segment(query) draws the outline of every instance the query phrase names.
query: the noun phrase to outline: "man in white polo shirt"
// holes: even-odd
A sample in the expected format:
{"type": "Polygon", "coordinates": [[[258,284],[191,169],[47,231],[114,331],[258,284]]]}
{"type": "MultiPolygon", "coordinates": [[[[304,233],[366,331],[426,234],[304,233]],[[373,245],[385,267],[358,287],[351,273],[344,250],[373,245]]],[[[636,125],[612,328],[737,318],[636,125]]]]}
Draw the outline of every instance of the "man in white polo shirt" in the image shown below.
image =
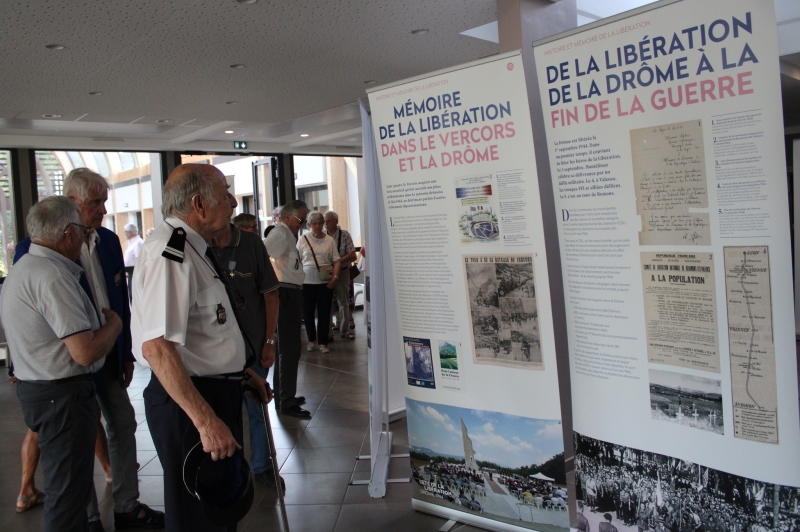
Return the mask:
{"type": "Polygon", "coordinates": [[[280,282],[280,302],[278,322],[278,355],[276,359],[273,379],[276,401],[276,408],[280,413],[300,418],[309,418],[312,414],[300,406],[305,402],[305,398],[296,396],[298,367],[301,353],[301,326],[302,322],[304,270],[297,248],[298,231],[305,225],[309,209],[303,201],[295,200],[283,205],[280,215],[281,223],[275,226],[264,241],[274,266],[275,272],[280,282]]]}
{"type": "Polygon", "coordinates": [[[4,285],[0,307],[18,384],[17,392],[27,426],[38,435],[44,481],[45,505],[42,529],[46,531],[86,531],[89,526],[86,509],[91,499],[96,431],[94,373],[103,367],[104,360],[122,330],[122,322],[117,314],[106,308],[97,309],[79,284],[84,270],[74,262],[80,257],[82,244],[92,228],[82,225],[77,207],[68,197],[48,197],[32,207],[25,223],[32,242],[29,251],[10,272],[4,285]],[[101,327],[98,309],[107,322],[101,327]]]}

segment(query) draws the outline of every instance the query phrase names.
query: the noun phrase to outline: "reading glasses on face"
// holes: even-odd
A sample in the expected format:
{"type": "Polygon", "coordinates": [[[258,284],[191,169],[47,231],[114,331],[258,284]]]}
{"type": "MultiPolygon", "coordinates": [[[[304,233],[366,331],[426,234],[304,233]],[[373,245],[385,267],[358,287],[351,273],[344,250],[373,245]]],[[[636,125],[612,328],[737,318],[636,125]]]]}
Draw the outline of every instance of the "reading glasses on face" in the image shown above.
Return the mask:
{"type": "Polygon", "coordinates": [[[64,234],[68,231],[70,226],[75,226],[81,229],[84,237],[88,236],[91,232],[93,228],[76,223],[68,223],[64,230],[64,234]]]}
{"type": "Polygon", "coordinates": [[[302,219],[296,216],[297,215],[292,215],[301,225],[306,223],[307,219],[302,219]]]}

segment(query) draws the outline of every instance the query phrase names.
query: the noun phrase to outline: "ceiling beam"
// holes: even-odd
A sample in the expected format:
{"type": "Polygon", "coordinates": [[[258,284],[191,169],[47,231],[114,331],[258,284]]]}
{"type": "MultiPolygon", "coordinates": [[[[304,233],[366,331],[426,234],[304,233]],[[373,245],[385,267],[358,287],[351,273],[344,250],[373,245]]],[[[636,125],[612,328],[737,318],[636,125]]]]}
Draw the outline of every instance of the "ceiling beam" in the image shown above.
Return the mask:
{"type": "Polygon", "coordinates": [[[239,121],[223,121],[197,130],[174,138],[170,142],[174,144],[182,144],[197,140],[202,138],[208,134],[231,127],[240,123],[239,121]]]}
{"type": "Polygon", "coordinates": [[[348,137],[362,133],[362,127],[358,127],[356,128],[350,129],[318,137],[312,139],[308,139],[290,144],[291,147],[301,147],[319,144],[320,143],[342,138],[348,137]]]}
{"type": "Polygon", "coordinates": [[[781,74],[794,79],[800,81],[800,68],[790,63],[780,60],[780,72],[781,74]]]}

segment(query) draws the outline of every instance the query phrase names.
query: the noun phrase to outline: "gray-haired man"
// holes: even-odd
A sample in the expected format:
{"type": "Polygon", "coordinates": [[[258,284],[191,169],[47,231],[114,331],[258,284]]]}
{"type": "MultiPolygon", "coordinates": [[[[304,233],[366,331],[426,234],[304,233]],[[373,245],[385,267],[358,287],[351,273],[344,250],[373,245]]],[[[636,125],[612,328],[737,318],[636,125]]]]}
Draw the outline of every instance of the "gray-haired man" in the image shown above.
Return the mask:
{"type": "Polygon", "coordinates": [[[334,289],[334,295],[338,303],[339,309],[338,324],[342,338],[354,339],[354,334],[349,329],[349,324],[352,320],[352,313],[349,305],[351,280],[349,270],[351,263],[356,260],[357,256],[352,238],[349,232],[338,226],[338,214],[333,211],[327,211],[324,215],[325,232],[335,240],[340,258],[339,278],[334,289]]]}
{"type": "Polygon", "coordinates": [[[45,489],[44,531],[86,531],[89,526],[86,509],[92,494],[94,446],[96,435],[94,372],[103,367],[104,359],[122,330],[122,322],[117,314],[107,308],[97,309],[79,284],[83,269],[74,262],[80,257],[82,244],[92,228],[83,225],[76,205],[67,197],[49,197],[33,206],[26,221],[32,243],[28,252],[10,272],[5,283],[0,305],[10,349],[14,356],[15,375],[18,380],[17,392],[27,426],[38,435],[45,489]],[[100,327],[100,311],[107,323],[100,327]]]}
{"type": "Polygon", "coordinates": [[[128,242],[127,247],[124,253],[124,263],[126,267],[134,267],[144,241],[139,235],[138,227],[134,224],[130,223],[124,226],[124,233],[128,242]]]}
{"type": "Polygon", "coordinates": [[[305,203],[296,199],[283,205],[280,216],[281,222],[270,232],[264,243],[273,263],[275,272],[280,282],[280,302],[278,324],[278,353],[274,367],[273,379],[276,401],[276,408],[283,414],[300,418],[311,418],[310,412],[300,407],[305,403],[305,398],[297,395],[297,376],[301,351],[301,332],[303,301],[303,285],[305,278],[303,267],[297,248],[298,231],[305,225],[309,210],[305,203]]]}
{"type": "Polygon", "coordinates": [[[232,303],[219,265],[207,246],[212,237],[228,225],[237,200],[228,193],[225,177],[215,166],[203,164],[183,164],[174,169],[163,189],[162,211],[166,219],[143,246],[135,274],[132,327],[134,353],[140,363],[152,367],[151,380],[143,394],[146,418],[164,473],[164,495],[167,532],[220,532],[227,529],[209,522],[199,500],[190,494],[183,481],[183,464],[189,450],[199,442],[214,461],[232,456],[242,445],[242,382],[247,377],[251,386],[258,389],[262,402],[269,400],[266,382],[248,367],[246,347],[232,303]]]}

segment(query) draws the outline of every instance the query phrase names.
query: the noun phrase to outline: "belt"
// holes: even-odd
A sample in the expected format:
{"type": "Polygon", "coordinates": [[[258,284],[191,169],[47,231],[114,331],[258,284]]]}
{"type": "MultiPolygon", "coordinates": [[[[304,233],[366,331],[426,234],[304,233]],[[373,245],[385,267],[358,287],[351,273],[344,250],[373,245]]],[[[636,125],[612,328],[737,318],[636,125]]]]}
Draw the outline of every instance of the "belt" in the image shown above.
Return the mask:
{"type": "Polygon", "coordinates": [[[88,373],[65,378],[48,380],[27,380],[21,381],[32,384],[47,385],[53,385],[64,384],[72,382],[84,381],[91,381],[94,377],[94,373],[88,373]]]}
{"type": "Polygon", "coordinates": [[[304,286],[295,284],[282,282],[280,284],[279,282],[279,287],[284,288],[296,289],[301,290],[302,290],[304,286]]]}
{"type": "Polygon", "coordinates": [[[230,380],[239,380],[239,381],[243,380],[244,374],[244,370],[239,372],[224,374],[216,375],[198,376],[197,378],[213,379],[230,380]]]}

